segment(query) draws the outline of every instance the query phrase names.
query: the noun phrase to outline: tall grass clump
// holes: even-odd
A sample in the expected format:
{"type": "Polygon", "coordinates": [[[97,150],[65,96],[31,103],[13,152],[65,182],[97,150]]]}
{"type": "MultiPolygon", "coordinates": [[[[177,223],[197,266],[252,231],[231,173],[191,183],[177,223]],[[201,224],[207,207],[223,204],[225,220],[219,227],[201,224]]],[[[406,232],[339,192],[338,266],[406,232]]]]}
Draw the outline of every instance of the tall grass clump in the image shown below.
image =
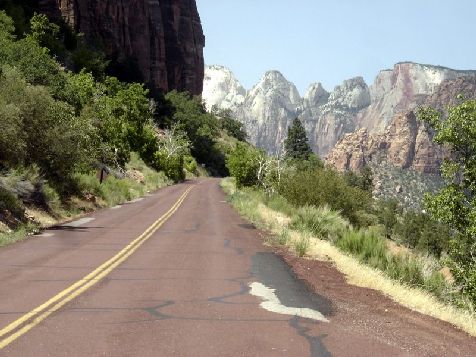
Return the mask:
{"type": "Polygon", "coordinates": [[[337,247],[344,251],[352,254],[359,258],[359,260],[370,265],[371,266],[376,268],[385,269],[387,265],[387,248],[385,240],[379,236],[372,230],[350,230],[344,233],[341,239],[336,242],[337,247]]]}
{"type": "Polygon", "coordinates": [[[337,212],[332,210],[326,205],[319,207],[310,206],[306,205],[298,208],[292,216],[291,228],[298,230],[305,230],[323,239],[328,240],[335,241],[344,235],[350,228],[350,223],[337,212]]]}
{"type": "Polygon", "coordinates": [[[277,239],[278,244],[283,245],[285,245],[289,242],[290,238],[290,234],[288,229],[286,228],[285,228],[278,234],[277,239]]]}
{"type": "Polygon", "coordinates": [[[299,257],[301,257],[305,256],[310,246],[310,238],[309,234],[301,234],[294,242],[294,248],[299,257]]]}
{"type": "Polygon", "coordinates": [[[275,211],[283,213],[289,216],[293,216],[292,215],[296,209],[294,205],[290,204],[285,198],[280,195],[276,194],[271,194],[273,195],[269,195],[265,196],[265,202],[266,206],[275,211]]]}

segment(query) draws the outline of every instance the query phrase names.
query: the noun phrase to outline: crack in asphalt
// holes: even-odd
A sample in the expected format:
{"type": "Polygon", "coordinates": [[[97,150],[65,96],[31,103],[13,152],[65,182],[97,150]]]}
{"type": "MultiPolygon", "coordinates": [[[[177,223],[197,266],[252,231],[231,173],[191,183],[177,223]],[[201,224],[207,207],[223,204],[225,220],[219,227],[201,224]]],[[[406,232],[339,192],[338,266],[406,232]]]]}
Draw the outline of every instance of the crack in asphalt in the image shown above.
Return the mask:
{"type": "MultiPolygon", "coordinates": [[[[327,349],[322,341],[323,337],[324,339],[328,335],[314,336],[309,335],[310,328],[301,325],[304,319],[296,316],[289,320],[289,326],[295,329],[298,334],[299,335],[306,339],[309,344],[311,357],[331,357],[330,353],[327,349]]],[[[306,318],[306,323],[318,324],[317,323],[306,318]]]]}

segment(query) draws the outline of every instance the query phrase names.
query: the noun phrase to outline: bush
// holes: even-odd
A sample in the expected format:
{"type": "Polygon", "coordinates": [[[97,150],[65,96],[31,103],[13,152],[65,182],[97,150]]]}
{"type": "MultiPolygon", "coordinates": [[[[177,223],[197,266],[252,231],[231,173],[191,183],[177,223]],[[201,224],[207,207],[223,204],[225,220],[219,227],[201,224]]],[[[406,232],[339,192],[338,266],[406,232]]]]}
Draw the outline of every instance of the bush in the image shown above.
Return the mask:
{"type": "Polygon", "coordinates": [[[427,252],[435,256],[440,257],[443,252],[447,252],[449,248],[449,243],[451,238],[451,234],[448,226],[435,221],[426,214],[410,211],[408,211],[403,215],[402,220],[395,225],[395,233],[402,242],[411,248],[415,248],[423,252],[427,252]]]}
{"type": "Polygon", "coordinates": [[[292,205],[283,197],[277,194],[270,194],[272,195],[267,195],[264,197],[264,201],[267,206],[272,209],[290,216],[295,212],[296,208],[292,205]]]}
{"type": "Polygon", "coordinates": [[[165,174],[169,178],[175,182],[179,182],[185,180],[184,164],[184,160],[183,156],[179,155],[175,155],[169,156],[163,151],[158,151],[155,156],[156,162],[156,167],[161,169],[165,174]]]}
{"type": "Polygon", "coordinates": [[[357,188],[348,186],[343,177],[338,173],[333,170],[327,168],[302,171],[290,170],[282,176],[281,184],[279,185],[278,192],[292,204],[299,206],[309,205],[318,207],[328,205],[333,211],[338,211],[353,224],[357,226],[359,222],[358,211],[370,211],[372,199],[370,194],[357,188]]]}
{"type": "Polygon", "coordinates": [[[190,155],[186,155],[185,157],[184,155],[184,168],[189,172],[193,174],[197,174],[197,163],[195,159],[191,156],[190,155]]]}
{"type": "Polygon", "coordinates": [[[232,154],[228,157],[226,165],[231,174],[236,180],[236,184],[238,188],[245,186],[253,186],[258,184],[258,176],[259,162],[263,157],[263,153],[247,144],[239,142],[232,154]]]}
{"type": "Polygon", "coordinates": [[[60,196],[59,195],[55,189],[51,187],[48,183],[46,183],[42,185],[42,192],[45,203],[50,213],[57,214],[60,210],[62,205],[61,204],[60,196]]]}
{"type": "Polygon", "coordinates": [[[24,217],[25,209],[22,203],[15,194],[0,186],[0,214],[4,214],[7,210],[17,219],[22,220],[24,217]]]}

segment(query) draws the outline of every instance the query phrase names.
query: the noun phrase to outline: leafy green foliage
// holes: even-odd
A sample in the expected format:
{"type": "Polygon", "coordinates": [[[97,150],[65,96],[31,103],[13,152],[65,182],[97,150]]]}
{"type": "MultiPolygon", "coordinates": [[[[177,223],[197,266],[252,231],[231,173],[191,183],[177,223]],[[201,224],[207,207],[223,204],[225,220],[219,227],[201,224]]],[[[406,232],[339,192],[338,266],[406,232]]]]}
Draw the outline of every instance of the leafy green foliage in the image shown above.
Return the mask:
{"type": "Polygon", "coordinates": [[[411,248],[415,248],[423,252],[427,252],[439,258],[443,252],[448,252],[451,234],[448,226],[440,222],[434,220],[427,214],[410,211],[406,211],[403,215],[401,220],[396,223],[394,230],[395,235],[405,244],[411,248]]]}
{"type": "Polygon", "coordinates": [[[452,272],[457,283],[461,285],[462,292],[471,299],[474,304],[476,300],[476,100],[469,100],[448,109],[447,117],[443,118],[441,113],[429,108],[419,110],[419,117],[430,125],[436,132],[434,139],[437,143],[446,145],[451,151],[451,155],[441,170],[448,180],[448,184],[438,194],[426,197],[426,207],[431,216],[438,220],[449,225],[453,233],[449,254],[451,259],[452,272]]]}
{"type": "Polygon", "coordinates": [[[286,155],[286,157],[290,159],[307,160],[312,153],[312,151],[309,145],[308,141],[304,127],[299,119],[295,118],[292,123],[288,130],[288,134],[284,144],[286,155]]]}
{"type": "Polygon", "coordinates": [[[364,166],[359,175],[350,170],[345,172],[344,177],[346,181],[350,186],[359,188],[363,190],[371,193],[373,189],[373,180],[372,176],[373,176],[371,168],[367,166],[364,166]]]}
{"type": "Polygon", "coordinates": [[[382,200],[377,202],[376,213],[379,223],[383,225],[386,238],[391,238],[394,231],[394,228],[398,222],[398,216],[402,214],[403,210],[396,199],[391,199],[387,200],[382,200]]]}
{"type": "Polygon", "coordinates": [[[265,155],[260,151],[258,149],[254,148],[247,144],[239,142],[227,161],[227,167],[230,173],[236,180],[237,187],[250,186],[258,185],[258,178],[257,174],[259,167],[259,161],[265,155]]]}
{"type": "Polygon", "coordinates": [[[218,143],[220,131],[220,124],[219,120],[215,115],[206,112],[202,102],[199,98],[192,98],[186,93],[180,93],[176,91],[171,91],[164,98],[170,103],[172,115],[172,123],[176,124],[178,129],[184,131],[187,135],[191,144],[191,153],[196,159],[198,163],[206,165],[207,169],[213,174],[220,175],[224,175],[228,174],[225,164],[225,156],[218,143]]]}
{"type": "Polygon", "coordinates": [[[306,171],[302,171],[292,170],[284,173],[278,192],[291,203],[297,206],[309,205],[318,207],[327,205],[332,209],[340,212],[354,224],[358,224],[359,220],[358,211],[368,211],[371,204],[371,196],[366,192],[354,187],[349,186],[341,175],[333,170],[326,168],[306,171]]]}
{"type": "Polygon", "coordinates": [[[66,103],[54,100],[45,87],[28,85],[18,70],[7,66],[2,66],[0,80],[0,100],[4,105],[1,115],[6,111],[12,115],[6,120],[3,133],[0,137],[1,152],[5,154],[0,158],[5,165],[20,164],[27,165],[38,164],[45,175],[58,181],[67,179],[74,171],[89,163],[91,156],[91,150],[90,143],[94,134],[94,129],[91,124],[86,121],[81,121],[74,117],[73,108],[66,103]],[[11,143],[15,143],[13,149],[17,150],[13,158],[11,143]],[[15,134],[15,140],[12,139],[15,134]]]}
{"type": "Polygon", "coordinates": [[[229,136],[233,137],[239,141],[245,142],[247,139],[247,134],[243,123],[233,118],[233,115],[230,109],[218,109],[215,105],[212,109],[212,114],[219,118],[220,122],[220,126],[229,136]]]}

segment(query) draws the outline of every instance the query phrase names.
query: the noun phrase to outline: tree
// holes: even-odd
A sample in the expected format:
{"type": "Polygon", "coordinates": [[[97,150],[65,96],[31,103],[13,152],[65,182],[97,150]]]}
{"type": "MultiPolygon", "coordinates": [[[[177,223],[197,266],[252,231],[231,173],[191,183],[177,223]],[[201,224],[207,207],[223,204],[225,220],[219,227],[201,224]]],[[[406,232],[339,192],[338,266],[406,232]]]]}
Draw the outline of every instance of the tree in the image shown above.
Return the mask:
{"type": "Polygon", "coordinates": [[[211,111],[212,114],[219,118],[221,128],[226,131],[228,135],[235,138],[240,141],[246,142],[247,138],[247,134],[243,123],[233,118],[233,115],[230,109],[219,109],[215,104],[211,111]]]}
{"type": "Polygon", "coordinates": [[[431,126],[435,131],[434,142],[445,145],[450,149],[451,154],[442,166],[442,174],[447,180],[447,185],[435,195],[426,195],[425,200],[426,207],[431,216],[440,221],[449,225],[453,232],[449,255],[451,259],[451,270],[456,282],[460,285],[462,293],[468,297],[472,302],[476,304],[476,100],[469,100],[449,108],[446,118],[439,112],[430,108],[423,108],[419,110],[419,117],[431,126]]]}
{"type": "Polygon", "coordinates": [[[288,135],[284,143],[287,156],[290,159],[307,160],[312,153],[306,134],[305,130],[299,118],[295,118],[292,123],[290,127],[288,127],[288,135]]]}

